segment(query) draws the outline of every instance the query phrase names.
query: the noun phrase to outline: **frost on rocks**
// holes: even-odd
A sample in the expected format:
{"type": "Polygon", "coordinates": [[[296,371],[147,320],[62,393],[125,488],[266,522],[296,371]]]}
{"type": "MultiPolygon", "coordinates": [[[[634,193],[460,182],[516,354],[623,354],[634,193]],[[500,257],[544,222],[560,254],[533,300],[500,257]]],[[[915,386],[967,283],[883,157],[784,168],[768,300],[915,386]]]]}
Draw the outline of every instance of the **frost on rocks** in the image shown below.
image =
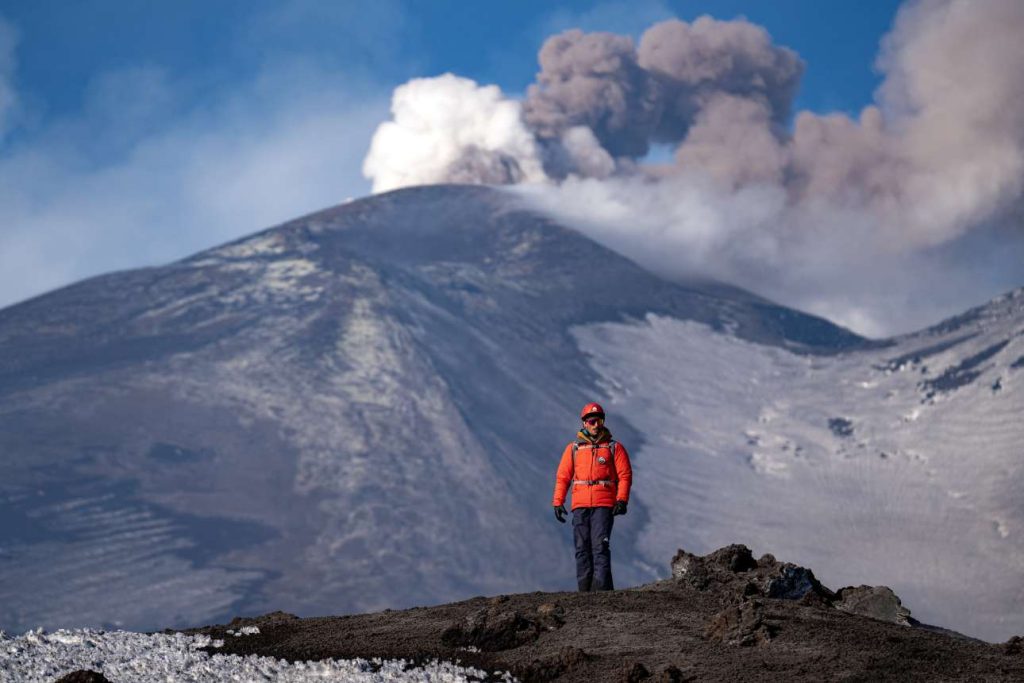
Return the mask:
{"type": "MultiPolygon", "coordinates": [[[[0,682],[48,683],[73,671],[85,669],[100,672],[113,683],[139,683],[160,680],[188,683],[231,681],[272,681],[284,683],[315,681],[377,682],[476,681],[487,677],[485,672],[445,662],[434,662],[421,667],[408,668],[405,660],[328,660],[291,663],[270,657],[209,654],[202,649],[224,645],[204,635],[164,634],[149,635],[123,631],[110,632],[89,629],[61,630],[51,633],[36,628],[14,639],[0,630],[0,682]]],[[[235,632],[236,636],[259,633],[258,627],[250,626],[235,632]]]]}
{"type": "Polygon", "coordinates": [[[255,626],[245,626],[236,631],[229,629],[226,631],[229,635],[238,636],[259,634],[260,632],[259,627],[255,626]]]}

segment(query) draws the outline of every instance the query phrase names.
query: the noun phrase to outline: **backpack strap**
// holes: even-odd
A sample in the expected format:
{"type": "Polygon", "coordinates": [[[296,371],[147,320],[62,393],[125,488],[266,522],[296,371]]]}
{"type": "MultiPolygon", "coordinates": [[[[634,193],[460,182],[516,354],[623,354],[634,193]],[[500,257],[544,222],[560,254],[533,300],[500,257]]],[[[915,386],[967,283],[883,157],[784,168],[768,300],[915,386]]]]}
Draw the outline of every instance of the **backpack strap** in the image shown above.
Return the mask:
{"type": "MultiPolygon", "coordinates": [[[[607,445],[609,446],[611,457],[611,468],[615,478],[607,481],[607,482],[616,486],[618,482],[617,470],[615,467],[615,448],[616,442],[610,439],[607,445]]],[[[573,467],[572,472],[572,484],[577,483],[576,476],[576,458],[579,445],[578,441],[572,443],[572,463],[573,467]]],[[[591,451],[592,453],[599,444],[591,444],[591,451]]],[[[580,481],[579,483],[600,483],[598,482],[580,481]]],[[[606,480],[601,480],[601,484],[606,480]]]]}

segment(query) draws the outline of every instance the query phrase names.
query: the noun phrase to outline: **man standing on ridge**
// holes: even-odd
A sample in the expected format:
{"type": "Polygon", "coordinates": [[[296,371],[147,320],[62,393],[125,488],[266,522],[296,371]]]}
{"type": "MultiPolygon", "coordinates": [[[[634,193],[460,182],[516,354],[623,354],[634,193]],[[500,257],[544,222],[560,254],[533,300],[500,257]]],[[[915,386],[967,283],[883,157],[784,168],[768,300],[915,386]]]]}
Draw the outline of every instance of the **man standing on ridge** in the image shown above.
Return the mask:
{"type": "Polygon", "coordinates": [[[572,485],[572,511],[578,586],[580,591],[613,590],[609,541],[615,515],[626,514],[632,477],[631,467],[627,451],[621,444],[613,440],[610,432],[604,425],[605,412],[598,403],[588,403],[581,411],[582,426],[575,441],[567,445],[563,452],[557,472],[553,499],[554,513],[557,520],[563,524],[567,513],[564,504],[568,488],[572,485]]]}

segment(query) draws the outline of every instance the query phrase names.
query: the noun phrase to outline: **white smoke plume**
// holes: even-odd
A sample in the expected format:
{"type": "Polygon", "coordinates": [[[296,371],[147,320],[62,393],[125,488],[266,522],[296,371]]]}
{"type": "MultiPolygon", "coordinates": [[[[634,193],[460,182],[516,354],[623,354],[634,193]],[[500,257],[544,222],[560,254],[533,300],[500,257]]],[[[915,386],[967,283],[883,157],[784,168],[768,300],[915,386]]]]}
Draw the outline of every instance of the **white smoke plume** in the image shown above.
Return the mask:
{"type": "Polygon", "coordinates": [[[828,317],[870,336],[908,331],[1023,282],[1024,236],[1020,223],[1024,178],[1024,4],[1018,0],[912,0],[903,6],[882,45],[878,65],[885,78],[874,102],[856,117],[790,111],[804,66],[794,51],[773,44],[767,31],[744,20],[665,21],[649,28],[636,46],[629,37],[571,30],[550,38],[540,51],[540,73],[521,104],[467,81],[458,85],[469,94],[461,107],[429,105],[430,98],[451,89],[453,77],[411,83],[395,91],[395,123],[382,124],[364,169],[378,191],[410,184],[453,181],[515,184],[534,203],[634,259],[670,277],[712,276],[828,317]],[[674,145],[674,163],[655,166],[643,162],[653,143],[674,145]],[[398,125],[406,137],[377,145],[398,125]],[[400,118],[399,111],[425,110],[432,114],[400,118]],[[482,137],[507,141],[499,145],[481,145],[482,137]]]}
{"type": "Polygon", "coordinates": [[[373,190],[379,192],[405,186],[446,182],[501,184],[539,181],[545,178],[535,138],[522,122],[519,103],[502,97],[497,86],[479,86],[471,80],[446,74],[436,78],[413,80],[395,90],[392,100],[393,121],[382,124],[375,133],[364,166],[364,174],[373,180],[373,190]]]}

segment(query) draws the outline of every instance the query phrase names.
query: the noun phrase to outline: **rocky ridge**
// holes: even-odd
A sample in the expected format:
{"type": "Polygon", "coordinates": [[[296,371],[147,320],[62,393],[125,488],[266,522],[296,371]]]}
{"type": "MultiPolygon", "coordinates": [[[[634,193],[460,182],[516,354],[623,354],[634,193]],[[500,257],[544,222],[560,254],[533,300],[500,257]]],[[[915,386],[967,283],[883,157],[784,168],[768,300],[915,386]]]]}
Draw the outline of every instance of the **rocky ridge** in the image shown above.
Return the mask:
{"type": "Polygon", "coordinates": [[[811,569],[765,556],[755,559],[747,546],[730,545],[702,557],[680,550],[671,561],[671,578],[633,588],[600,593],[533,593],[476,598],[451,604],[346,616],[301,619],[281,612],[185,631],[225,640],[218,654],[260,655],[295,660],[332,658],[403,659],[413,664],[436,660],[454,661],[488,672],[493,680],[507,679],[508,673],[522,681],[692,681],[929,680],[1020,680],[1024,675],[1024,653],[1019,636],[998,646],[918,622],[890,589],[883,586],[852,586],[833,591],[819,582],[811,569]],[[226,638],[239,629],[256,626],[259,632],[245,638],[226,638]]]}

